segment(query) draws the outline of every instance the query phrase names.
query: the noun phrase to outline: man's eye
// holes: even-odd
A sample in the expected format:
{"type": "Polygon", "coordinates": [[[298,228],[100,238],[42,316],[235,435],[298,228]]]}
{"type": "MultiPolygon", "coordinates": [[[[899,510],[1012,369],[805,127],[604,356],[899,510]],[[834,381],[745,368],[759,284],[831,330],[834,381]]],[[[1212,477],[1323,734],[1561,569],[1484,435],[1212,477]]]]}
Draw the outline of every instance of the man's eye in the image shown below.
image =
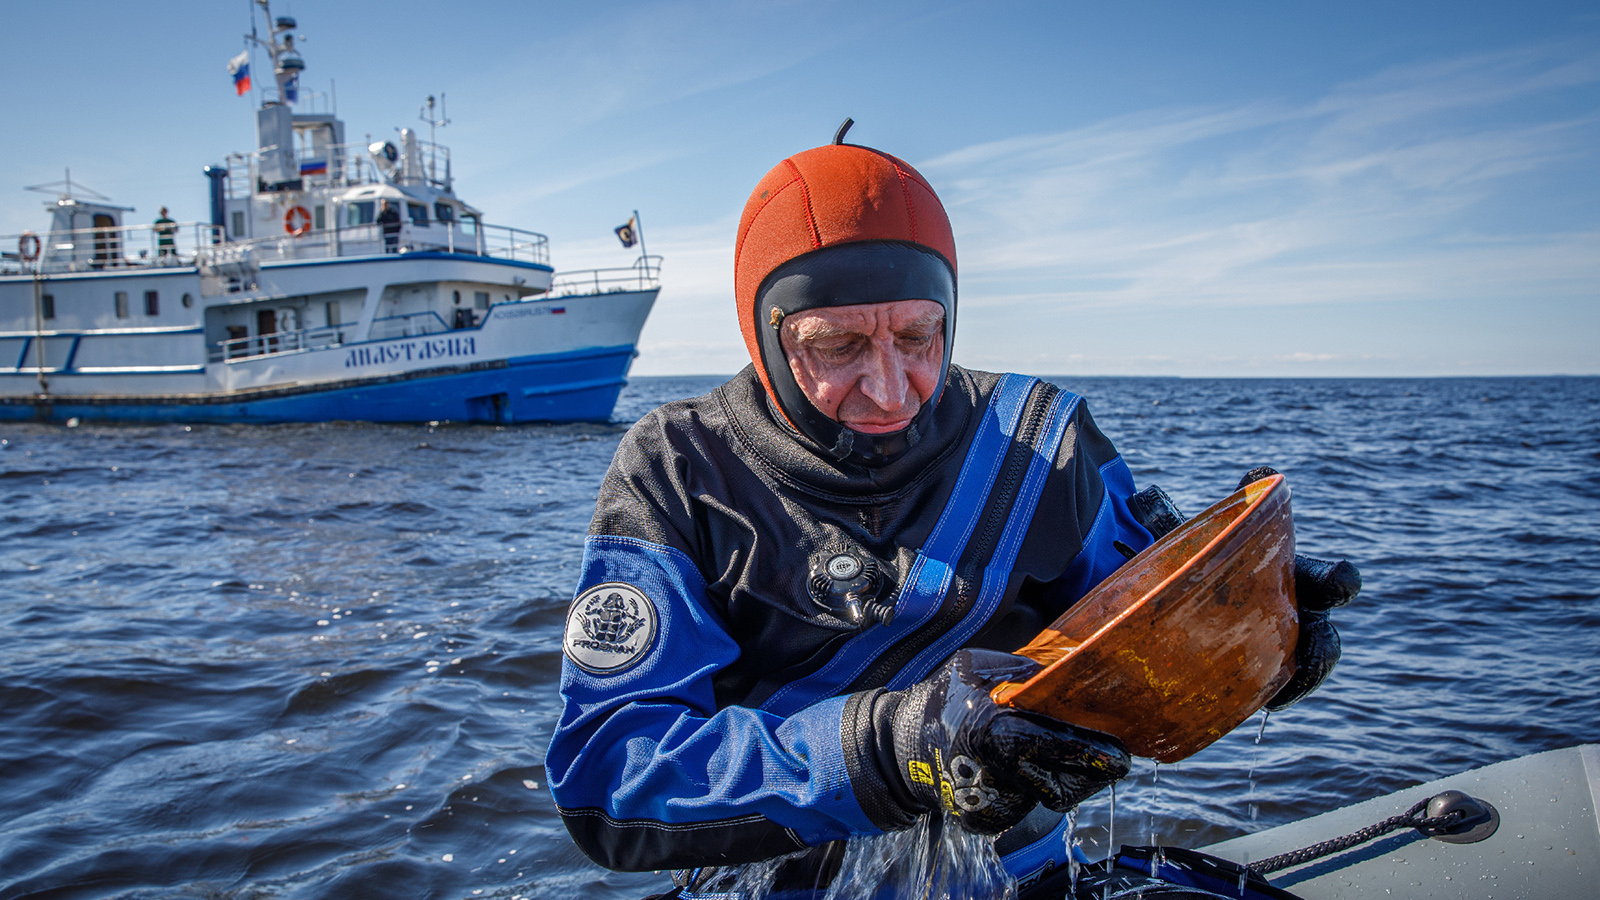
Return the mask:
{"type": "Polygon", "coordinates": [[[827,342],[816,345],[816,352],[822,357],[831,361],[837,361],[847,359],[854,355],[858,349],[860,342],[851,340],[827,342]]]}

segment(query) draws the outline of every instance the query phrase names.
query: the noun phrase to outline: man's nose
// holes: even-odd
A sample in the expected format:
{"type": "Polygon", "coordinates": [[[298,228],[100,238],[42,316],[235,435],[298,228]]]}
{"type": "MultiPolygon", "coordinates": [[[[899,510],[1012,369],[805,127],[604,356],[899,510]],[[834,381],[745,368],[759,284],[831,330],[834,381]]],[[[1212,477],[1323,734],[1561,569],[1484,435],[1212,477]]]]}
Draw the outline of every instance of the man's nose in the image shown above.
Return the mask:
{"type": "Polygon", "coordinates": [[[864,371],[858,385],[862,393],[882,410],[893,412],[902,409],[905,404],[908,381],[904,359],[894,346],[892,337],[873,340],[869,347],[864,371]]]}

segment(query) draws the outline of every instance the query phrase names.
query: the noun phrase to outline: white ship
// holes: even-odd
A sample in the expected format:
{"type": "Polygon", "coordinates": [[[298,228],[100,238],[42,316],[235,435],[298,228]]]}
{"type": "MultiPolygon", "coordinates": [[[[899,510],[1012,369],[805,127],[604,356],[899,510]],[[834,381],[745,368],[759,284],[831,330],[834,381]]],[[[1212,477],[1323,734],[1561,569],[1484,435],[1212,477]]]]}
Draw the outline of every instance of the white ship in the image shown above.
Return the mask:
{"type": "MultiPolygon", "coordinates": [[[[402,128],[396,141],[353,146],[336,115],[295,112],[303,61],[294,45],[295,20],[271,15],[264,0],[257,0],[269,24],[268,36],[254,41],[270,58],[275,78],[257,114],[258,148],[206,169],[211,188],[211,223],[126,224],[126,208],[69,180],[51,187],[49,228],[0,240],[0,420],[82,419],[255,422],[347,420],[523,422],[607,419],[627,376],[641,329],[658,293],[659,258],[643,254],[628,268],[554,274],[543,234],[486,223],[479,211],[454,195],[448,149],[402,128]]],[[[438,125],[430,96],[424,121],[438,125]]],[[[633,243],[638,214],[622,237],[633,243]]]]}

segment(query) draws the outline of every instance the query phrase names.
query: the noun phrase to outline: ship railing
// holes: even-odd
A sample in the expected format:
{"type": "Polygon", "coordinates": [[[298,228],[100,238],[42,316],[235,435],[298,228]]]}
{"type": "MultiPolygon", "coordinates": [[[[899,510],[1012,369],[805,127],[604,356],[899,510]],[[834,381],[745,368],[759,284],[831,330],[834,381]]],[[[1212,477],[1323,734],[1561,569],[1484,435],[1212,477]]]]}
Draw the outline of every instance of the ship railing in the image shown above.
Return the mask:
{"type": "Polygon", "coordinates": [[[282,260],[319,259],[435,251],[549,265],[548,239],[545,235],[510,227],[482,223],[474,217],[454,222],[431,221],[426,224],[405,221],[385,232],[384,226],[376,223],[346,225],[335,215],[333,228],[309,230],[299,235],[286,233],[265,237],[232,241],[202,250],[202,262],[213,267],[244,256],[258,263],[282,260]]]}
{"type": "Polygon", "coordinates": [[[657,255],[642,256],[631,267],[619,267],[559,272],[553,277],[549,294],[551,298],[646,290],[659,287],[659,276],[662,257],[657,255]]]}
{"type": "Polygon", "coordinates": [[[381,340],[405,337],[414,337],[439,333],[451,330],[437,313],[432,310],[373,319],[369,340],[381,340]]]}
{"type": "MultiPolygon", "coordinates": [[[[339,188],[381,183],[380,173],[362,145],[348,144],[326,145],[321,156],[312,157],[301,151],[296,154],[302,188],[334,187],[339,188]]],[[[250,197],[253,191],[264,186],[258,183],[260,168],[260,152],[237,152],[226,155],[225,164],[228,174],[225,196],[229,199],[245,199],[250,197]]]]}
{"type": "MultiPolygon", "coordinates": [[[[339,188],[384,183],[388,181],[368,151],[368,145],[359,142],[296,147],[295,156],[303,189],[324,187],[339,188]]],[[[449,147],[426,141],[418,140],[420,173],[400,172],[398,160],[393,171],[396,184],[424,184],[445,191],[453,189],[449,147]]],[[[230,199],[248,198],[254,189],[261,187],[258,183],[261,152],[232,152],[224,159],[228,174],[226,196],[230,199]]]]}
{"type": "Polygon", "coordinates": [[[213,225],[194,222],[123,225],[0,236],[0,275],[51,274],[195,266],[199,253],[221,238],[221,230],[213,225]],[[24,253],[37,256],[32,260],[24,259],[24,253]]]}
{"type": "MultiPolygon", "coordinates": [[[[210,363],[319,349],[340,345],[354,336],[355,323],[340,324],[292,331],[276,332],[216,341],[209,349],[210,363]]],[[[374,319],[368,340],[380,340],[436,334],[451,330],[437,313],[431,310],[374,319]]]]}
{"type": "Polygon", "coordinates": [[[209,357],[211,363],[244,358],[309,350],[339,345],[344,342],[349,326],[323,326],[304,330],[271,333],[230,339],[216,342],[210,348],[209,357]]]}

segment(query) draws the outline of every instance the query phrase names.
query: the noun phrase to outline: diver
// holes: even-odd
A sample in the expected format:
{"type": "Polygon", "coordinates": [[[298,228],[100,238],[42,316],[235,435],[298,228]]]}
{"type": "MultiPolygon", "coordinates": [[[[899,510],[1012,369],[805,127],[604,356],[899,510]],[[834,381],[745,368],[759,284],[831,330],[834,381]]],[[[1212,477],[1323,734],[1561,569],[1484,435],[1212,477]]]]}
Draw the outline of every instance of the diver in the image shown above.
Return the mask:
{"type": "MultiPolygon", "coordinates": [[[[735,242],[735,300],[751,365],[709,394],[664,405],[641,419],[623,438],[601,487],[564,636],[563,710],[545,759],[551,790],[570,834],[591,860],[618,871],[677,870],[675,897],[701,897],[744,864],[792,854],[791,881],[822,894],[846,839],[904,829],[929,812],[969,832],[991,836],[1013,879],[1066,870],[1065,812],[1127,774],[1131,759],[1117,737],[994,704],[986,687],[1036,665],[1011,653],[1180,518],[1157,488],[1142,492],[1081,398],[1036,379],[968,370],[950,362],[957,315],[957,257],[950,222],[935,191],[914,168],[890,154],[843,142],[843,128],[833,143],[793,155],[763,176],[744,207],[735,242]]],[[[1338,659],[1337,635],[1323,614],[1304,613],[1298,672],[1268,706],[1281,709],[1318,687],[1338,659]]],[[[1325,577],[1299,594],[1351,591],[1353,567],[1341,562],[1342,581],[1325,577]]]]}

